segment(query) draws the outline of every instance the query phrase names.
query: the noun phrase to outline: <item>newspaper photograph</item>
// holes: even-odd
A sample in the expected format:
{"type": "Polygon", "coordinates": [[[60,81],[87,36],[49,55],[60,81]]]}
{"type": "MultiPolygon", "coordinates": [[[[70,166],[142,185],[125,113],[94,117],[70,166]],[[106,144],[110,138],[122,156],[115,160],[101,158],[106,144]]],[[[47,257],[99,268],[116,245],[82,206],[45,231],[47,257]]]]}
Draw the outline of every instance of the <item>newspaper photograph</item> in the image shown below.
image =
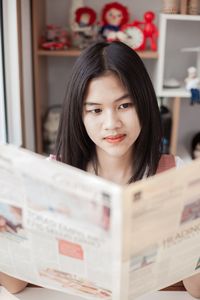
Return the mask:
{"type": "Polygon", "coordinates": [[[96,176],[59,162],[48,160],[44,157],[24,149],[9,145],[0,145],[0,222],[4,224],[4,230],[0,232],[0,271],[34,284],[89,299],[134,299],[141,295],[163,288],[195,273],[200,272],[200,160],[196,160],[180,169],[174,169],[144,180],[125,186],[120,186],[96,176]]]}

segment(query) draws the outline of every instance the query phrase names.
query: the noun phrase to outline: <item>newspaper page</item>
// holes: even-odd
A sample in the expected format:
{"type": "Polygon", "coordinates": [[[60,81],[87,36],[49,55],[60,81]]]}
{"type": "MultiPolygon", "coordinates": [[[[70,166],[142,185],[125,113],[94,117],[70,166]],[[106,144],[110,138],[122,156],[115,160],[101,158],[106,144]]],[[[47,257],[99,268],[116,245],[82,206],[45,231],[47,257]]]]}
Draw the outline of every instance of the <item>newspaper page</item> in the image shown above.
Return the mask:
{"type": "Polygon", "coordinates": [[[26,150],[18,149],[12,146],[5,145],[0,147],[0,216],[6,220],[6,230],[0,233],[0,270],[11,275],[42,286],[91,299],[134,299],[141,295],[167,286],[200,271],[200,159],[180,169],[174,169],[125,187],[121,187],[75,168],[53,161],[49,161],[26,150]]]}
{"type": "Polygon", "coordinates": [[[29,282],[38,285],[91,299],[119,299],[120,289],[122,231],[121,204],[122,187],[80,170],[55,161],[49,161],[45,158],[24,149],[19,149],[10,145],[0,145],[0,217],[5,223],[4,231],[0,231],[0,271],[29,282]]]}
{"type": "Polygon", "coordinates": [[[200,160],[196,160],[179,169],[173,169],[145,180],[140,181],[136,184],[128,186],[125,191],[124,208],[124,235],[123,248],[123,273],[122,292],[121,299],[133,299],[140,295],[168,286],[200,271],[200,160]]]}

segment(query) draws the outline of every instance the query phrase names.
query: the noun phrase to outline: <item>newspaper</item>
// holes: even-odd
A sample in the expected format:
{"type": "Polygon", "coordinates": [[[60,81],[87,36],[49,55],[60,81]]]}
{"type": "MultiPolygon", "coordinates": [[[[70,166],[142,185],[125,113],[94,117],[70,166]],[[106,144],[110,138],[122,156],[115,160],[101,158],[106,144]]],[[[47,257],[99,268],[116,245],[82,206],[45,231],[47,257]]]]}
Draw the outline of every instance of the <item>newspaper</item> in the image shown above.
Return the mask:
{"type": "Polygon", "coordinates": [[[96,176],[59,162],[49,161],[44,157],[24,149],[9,145],[0,145],[0,218],[6,220],[5,230],[0,232],[0,271],[37,285],[90,299],[134,299],[139,296],[165,287],[200,271],[200,160],[196,160],[179,169],[173,169],[138,182],[125,186],[120,186],[96,176]]]}

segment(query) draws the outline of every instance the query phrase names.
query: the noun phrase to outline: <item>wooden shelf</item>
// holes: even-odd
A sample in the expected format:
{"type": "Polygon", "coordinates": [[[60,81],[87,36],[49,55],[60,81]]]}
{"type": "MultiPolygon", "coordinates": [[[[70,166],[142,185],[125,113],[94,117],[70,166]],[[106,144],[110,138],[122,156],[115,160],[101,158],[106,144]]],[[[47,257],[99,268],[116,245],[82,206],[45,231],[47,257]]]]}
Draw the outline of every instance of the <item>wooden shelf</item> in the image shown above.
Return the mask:
{"type": "Polygon", "coordinates": [[[78,49],[59,50],[45,50],[39,49],[37,52],[38,55],[41,56],[59,56],[57,57],[61,56],[61,57],[65,56],[74,57],[78,57],[80,55],[81,51],[78,49]]]}
{"type": "MultiPolygon", "coordinates": [[[[71,48],[73,49],[63,50],[46,50],[38,49],[37,51],[37,55],[42,56],[46,56],[67,57],[77,57],[80,55],[81,51],[82,50],[71,48]]],[[[139,51],[137,52],[140,57],[144,59],[157,59],[158,57],[158,52],[154,51],[139,51]]]]}

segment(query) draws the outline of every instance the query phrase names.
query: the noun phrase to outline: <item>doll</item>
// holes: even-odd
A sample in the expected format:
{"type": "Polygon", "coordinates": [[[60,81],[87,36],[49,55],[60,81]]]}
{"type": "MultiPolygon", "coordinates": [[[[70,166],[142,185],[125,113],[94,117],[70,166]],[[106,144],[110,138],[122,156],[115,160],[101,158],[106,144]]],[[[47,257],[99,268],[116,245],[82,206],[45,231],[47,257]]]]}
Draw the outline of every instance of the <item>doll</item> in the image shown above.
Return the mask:
{"type": "Polygon", "coordinates": [[[129,13],[127,8],[123,5],[117,2],[111,2],[113,3],[106,4],[103,9],[102,14],[102,27],[100,31],[100,33],[105,40],[109,41],[118,40],[123,38],[119,38],[120,34],[124,35],[121,31],[122,26],[124,25],[128,22],[129,18],[129,13]]]}
{"type": "Polygon", "coordinates": [[[185,82],[186,90],[190,91],[192,89],[196,89],[200,87],[200,79],[197,75],[197,69],[194,67],[190,67],[187,69],[188,75],[186,79],[185,77],[185,82]]]}
{"type": "Polygon", "coordinates": [[[140,50],[145,50],[147,47],[147,42],[149,38],[150,42],[150,47],[152,51],[156,51],[157,49],[157,44],[158,30],[156,26],[153,22],[154,18],[155,20],[155,16],[154,12],[150,11],[146,11],[144,15],[144,21],[137,21],[137,20],[133,22],[136,26],[141,25],[141,29],[143,30],[144,36],[144,42],[142,46],[141,45],[140,50]]]}
{"type": "Polygon", "coordinates": [[[186,90],[190,92],[191,94],[191,105],[193,105],[195,103],[200,103],[200,79],[197,74],[197,69],[194,67],[190,67],[186,70],[188,71],[188,75],[186,79],[185,77],[185,84],[186,90]]]}
{"type": "Polygon", "coordinates": [[[96,13],[92,8],[88,7],[79,7],[75,12],[75,21],[73,25],[72,26],[72,30],[75,34],[75,38],[78,40],[77,43],[80,49],[82,49],[88,46],[95,38],[95,29],[96,13]]]}

